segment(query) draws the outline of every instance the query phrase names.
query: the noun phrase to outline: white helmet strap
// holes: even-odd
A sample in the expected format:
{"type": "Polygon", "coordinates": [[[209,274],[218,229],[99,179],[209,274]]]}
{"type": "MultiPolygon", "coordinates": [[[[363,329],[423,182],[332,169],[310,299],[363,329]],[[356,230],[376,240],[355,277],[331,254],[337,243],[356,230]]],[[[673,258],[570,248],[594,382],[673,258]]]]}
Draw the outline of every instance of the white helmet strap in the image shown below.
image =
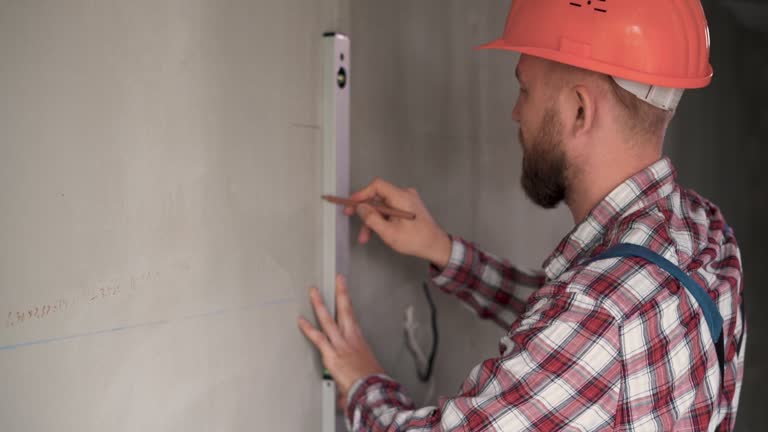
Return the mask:
{"type": "Polygon", "coordinates": [[[668,111],[674,111],[676,108],[683,94],[684,90],[682,89],[656,86],[642,83],[623,79],[616,77],[612,77],[619,86],[633,94],[640,99],[658,108],[668,111]]]}

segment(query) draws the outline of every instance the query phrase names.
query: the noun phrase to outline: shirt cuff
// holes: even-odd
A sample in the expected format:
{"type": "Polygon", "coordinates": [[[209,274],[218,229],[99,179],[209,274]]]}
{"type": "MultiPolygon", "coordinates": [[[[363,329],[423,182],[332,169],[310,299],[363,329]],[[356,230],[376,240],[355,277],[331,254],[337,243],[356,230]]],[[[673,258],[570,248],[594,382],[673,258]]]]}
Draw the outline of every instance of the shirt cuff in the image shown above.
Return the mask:
{"type": "Polygon", "coordinates": [[[431,279],[432,285],[445,289],[454,281],[456,275],[462,273],[463,267],[465,267],[466,257],[472,246],[466,241],[460,237],[449,235],[451,242],[451,254],[447,265],[442,269],[433,263],[429,262],[429,274],[431,279]]]}
{"type": "Polygon", "coordinates": [[[401,387],[399,383],[387,375],[383,374],[375,374],[357,380],[350,388],[347,397],[347,401],[345,415],[348,430],[352,430],[356,415],[365,417],[369,416],[373,409],[387,406],[404,409],[413,409],[413,404],[411,400],[401,392],[401,387]]]}

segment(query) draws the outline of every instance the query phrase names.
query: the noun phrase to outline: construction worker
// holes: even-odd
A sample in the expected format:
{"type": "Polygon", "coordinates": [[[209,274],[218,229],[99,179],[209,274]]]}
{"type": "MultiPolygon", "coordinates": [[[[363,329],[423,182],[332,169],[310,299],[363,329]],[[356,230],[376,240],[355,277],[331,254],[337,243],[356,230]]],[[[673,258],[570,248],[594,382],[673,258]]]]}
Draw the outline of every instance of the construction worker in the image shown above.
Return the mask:
{"type": "Polygon", "coordinates": [[[526,274],[463,239],[446,234],[432,218],[414,189],[403,189],[378,179],[351,197],[360,202],[379,196],[389,206],[416,213],[415,220],[387,218],[365,203],[345,210],[349,216],[355,212],[365,221],[358,240],[365,244],[373,232],[397,252],[429,260],[432,284],[462,299],[483,318],[491,319],[508,331],[500,342],[500,354],[474,367],[455,396],[441,397],[437,406],[417,408],[394,379],[386,375],[365,341],[353,314],[343,277],[336,279],[337,318],[332,320],[315,288],[309,292],[321,329],[301,317],[298,325],[319,350],[343,397],[350,430],[396,431],[415,430],[475,431],[585,430],[733,430],[743,373],[746,330],[742,302],[743,289],[741,259],[735,237],[716,205],[677,184],[672,161],[662,156],[663,137],[684,89],[705,87],[710,81],[709,38],[705,16],[698,0],[514,0],[502,38],[483,47],[522,53],[515,72],[521,88],[512,116],[519,125],[519,139],[523,149],[522,186],[530,200],[547,209],[565,201],[576,224],[543,264],[543,274],[526,274]],[[538,288],[527,299],[516,297],[523,286],[538,288]]]}

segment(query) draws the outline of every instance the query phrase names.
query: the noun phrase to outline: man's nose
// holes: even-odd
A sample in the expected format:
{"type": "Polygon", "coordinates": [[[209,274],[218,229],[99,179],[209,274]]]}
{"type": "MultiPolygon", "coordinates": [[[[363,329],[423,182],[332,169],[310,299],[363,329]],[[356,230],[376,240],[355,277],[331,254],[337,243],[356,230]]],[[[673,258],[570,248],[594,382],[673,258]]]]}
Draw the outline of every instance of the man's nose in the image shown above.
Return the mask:
{"type": "Polygon", "coordinates": [[[512,119],[519,124],[521,119],[519,105],[519,101],[517,101],[513,109],[512,114],[512,119]]]}

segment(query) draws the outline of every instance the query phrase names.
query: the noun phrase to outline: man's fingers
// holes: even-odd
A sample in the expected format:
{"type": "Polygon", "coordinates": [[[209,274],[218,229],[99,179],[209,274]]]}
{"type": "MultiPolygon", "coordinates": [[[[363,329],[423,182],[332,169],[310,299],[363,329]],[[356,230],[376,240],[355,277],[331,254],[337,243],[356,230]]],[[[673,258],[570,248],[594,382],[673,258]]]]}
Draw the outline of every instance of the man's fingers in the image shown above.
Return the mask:
{"type": "Polygon", "coordinates": [[[345,277],[340,274],[336,276],[336,291],[335,295],[336,301],[336,306],[338,313],[339,321],[340,325],[344,325],[350,322],[356,323],[348,291],[345,277]]]}
{"type": "Polygon", "coordinates": [[[358,242],[361,244],[365,244],[369,241],[370,237],[370,228],[364,225],[360,230],[358,237],[358,242]]]}
{"type": "Polygon", "coordinates": [[[375,178],[371,183],[361,190],[351,195],[351,199],[363,201],[376,197],[377,195],[382,197],[386,201],[391,201],[402,194],[403,190],[392,184],[379,178],[375,178]]]}
{"type": "Polygon", "coordinates": [[[333,348],[325,334],[316,328],[304,318],[300,316],[298,323],[300,328],[305,335],[320,351],[323,357],[326,357],[333,352],[333,348]]]}
{"type": "Polygon", "coordinates": [[[337,325],[334,318],[330,314],[324,303],[319,291],[315,286],[310,289],[310,295],[311,301],[319,322],[323,330],[332,344],[335,346],[343,342],[337,325]]]}
{"type": "Polygon", "coordinates": [[[365,225],[374,231],[383,238],[389,238],[391,235],[391,230],[392,228],[382,215],[372,207],[366,204],[362,204],[357,207],[357,211],[362,220],[364,221],[365,225]]]}

